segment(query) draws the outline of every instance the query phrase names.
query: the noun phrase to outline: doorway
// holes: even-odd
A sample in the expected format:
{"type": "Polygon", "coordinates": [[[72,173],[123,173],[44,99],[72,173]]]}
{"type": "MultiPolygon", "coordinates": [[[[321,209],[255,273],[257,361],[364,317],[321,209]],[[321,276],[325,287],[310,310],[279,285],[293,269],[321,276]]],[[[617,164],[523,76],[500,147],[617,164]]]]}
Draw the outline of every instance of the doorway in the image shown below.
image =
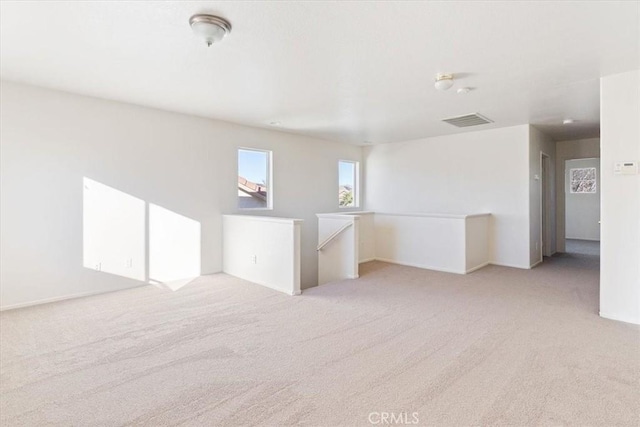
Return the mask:
{"type": "Polygon", "coordinates": [[[565,224],[565,252],[587,255],[599,256],[600,246],[600,158],[585,158],[566,160],[564,166],[565,224]]]}

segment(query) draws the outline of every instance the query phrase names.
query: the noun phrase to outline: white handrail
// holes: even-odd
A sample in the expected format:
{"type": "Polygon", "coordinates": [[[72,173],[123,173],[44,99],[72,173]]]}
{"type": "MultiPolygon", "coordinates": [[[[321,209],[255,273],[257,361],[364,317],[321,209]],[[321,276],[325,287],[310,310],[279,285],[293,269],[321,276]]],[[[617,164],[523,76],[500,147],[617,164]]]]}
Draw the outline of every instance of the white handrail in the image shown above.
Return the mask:
{"type": "Polygon", "coordinates": [[[332,234],[320,244],[318,245],[317,250],[318,251],[322,250],[324,247],[341,233],[349,227],[353,225],[353,222],[348,222],[332,234]]]}

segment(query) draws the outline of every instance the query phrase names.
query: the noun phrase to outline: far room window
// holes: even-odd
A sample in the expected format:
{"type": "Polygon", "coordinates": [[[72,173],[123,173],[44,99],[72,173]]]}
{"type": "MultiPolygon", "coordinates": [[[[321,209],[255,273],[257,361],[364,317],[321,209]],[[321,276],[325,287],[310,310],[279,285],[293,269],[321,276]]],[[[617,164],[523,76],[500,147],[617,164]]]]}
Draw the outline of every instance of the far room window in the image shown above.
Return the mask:
{"type": "Polygon", "coordinates": [[[570,169],[570,193],[596,193],[596,168],[592,167],[588,168],[580,168],[570,169]]]}
{"type": "Polygon", "coordinates": [[[354,207],[358,207],[358,162],[340,160],[338,165],[339,167],[339,182],[338,195],[339,207],[343,208],[354,207]]]}
{"type": "Polygon", "coordinates": [[[271,151],[242,148],[238,150],[238,207],[241,209],[272,209],[271,164],[272,155],[271,151]]]}

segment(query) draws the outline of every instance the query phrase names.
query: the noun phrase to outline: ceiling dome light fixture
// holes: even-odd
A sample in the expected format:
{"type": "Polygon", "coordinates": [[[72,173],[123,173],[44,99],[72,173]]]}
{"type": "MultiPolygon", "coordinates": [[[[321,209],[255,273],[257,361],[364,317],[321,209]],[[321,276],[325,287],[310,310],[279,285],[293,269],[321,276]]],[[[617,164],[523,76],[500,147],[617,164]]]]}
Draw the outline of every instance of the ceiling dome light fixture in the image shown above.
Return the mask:
{"type": "Polygon", "coordinates": [[[194,33],[199,37],[203,38],[208,46],[210,46],[214,43],[220,42],[231,30],[231,24],[226,20],[217,16],[204,14],[196,14],[189,19],[189,23],[194,33]]]}
{"type": "Polygon", "coordinates": [[[443,91],[447,90],[453,86],[453,81],[454,77],[453,74],[449,73],[439,73],[436,75],[435,84],[435,89],[443,91]]]}
{"type": "Polygon", "coordinates": [[[568,118],[563,120],[563,125],[566,125],[575,123],[575,120],[570,118],[568,118]]]}

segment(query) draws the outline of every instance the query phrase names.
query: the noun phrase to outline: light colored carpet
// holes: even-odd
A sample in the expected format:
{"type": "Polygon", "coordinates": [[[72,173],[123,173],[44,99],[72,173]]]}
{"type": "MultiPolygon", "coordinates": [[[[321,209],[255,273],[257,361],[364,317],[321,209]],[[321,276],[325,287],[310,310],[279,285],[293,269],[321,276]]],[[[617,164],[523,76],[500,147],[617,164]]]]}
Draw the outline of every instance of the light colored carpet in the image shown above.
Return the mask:
{"type": "Polygon", "coordinates": [[[415,411],[420,425],[464,426],[479,425],[543,425],[638,426],[640,411],[640,328],[598,317],[598,257],[572,254],[550,258],[532,271],[490,266],[465,277],[376,262],[363,265],[361,279],[325,285],[293,298],[222,274],[205,277],[175,292],[148,287],[1,313],[1,421],[3,426],[73,425],[77,426],[164,425],[236,426],[249,425],[365,426],[380,420],[380,412],[391,412],[412,422],[415,411]]]}
{"type": "Polygon", "coordinates": [[[569,253],[587,255],[591,255],[600,256],[600,241],[594,241],[575,239],[566,239],[565,244],[565,252],[569,253]]]}

